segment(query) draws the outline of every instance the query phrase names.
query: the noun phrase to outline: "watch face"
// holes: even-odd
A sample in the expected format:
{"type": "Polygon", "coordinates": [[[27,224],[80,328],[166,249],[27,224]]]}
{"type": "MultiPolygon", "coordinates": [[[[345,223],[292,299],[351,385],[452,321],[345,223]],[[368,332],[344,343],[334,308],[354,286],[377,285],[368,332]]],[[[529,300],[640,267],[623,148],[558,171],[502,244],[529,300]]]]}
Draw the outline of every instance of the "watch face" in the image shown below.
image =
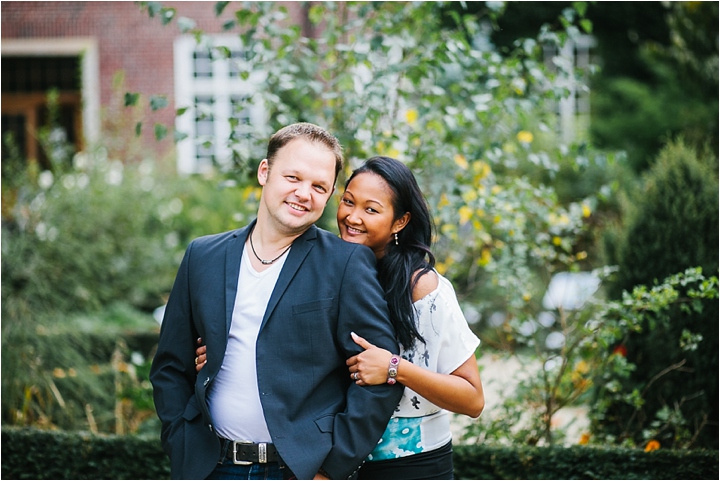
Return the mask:
{"type": "Polygon", "coordinates": [[[395,377],[397,374],[397,369],[393,368],[390,368],[388,371],[388,375],[391,377],[395,377]]]}

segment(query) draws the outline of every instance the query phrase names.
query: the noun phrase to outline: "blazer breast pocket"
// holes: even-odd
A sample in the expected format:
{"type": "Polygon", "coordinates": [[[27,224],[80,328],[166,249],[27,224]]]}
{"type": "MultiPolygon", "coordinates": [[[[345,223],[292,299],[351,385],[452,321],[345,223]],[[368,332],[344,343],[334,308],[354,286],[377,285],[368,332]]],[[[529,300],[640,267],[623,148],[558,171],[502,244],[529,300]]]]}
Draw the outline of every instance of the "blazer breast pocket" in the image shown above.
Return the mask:
{"type": "Polygon", "coordinates": [[[335,303],[335,298],[327,298],[293,305],[292,307],[292,311],[294,315],[299,315],[311,312],[319,311],[329,309],[333,307],[335,303]]]}

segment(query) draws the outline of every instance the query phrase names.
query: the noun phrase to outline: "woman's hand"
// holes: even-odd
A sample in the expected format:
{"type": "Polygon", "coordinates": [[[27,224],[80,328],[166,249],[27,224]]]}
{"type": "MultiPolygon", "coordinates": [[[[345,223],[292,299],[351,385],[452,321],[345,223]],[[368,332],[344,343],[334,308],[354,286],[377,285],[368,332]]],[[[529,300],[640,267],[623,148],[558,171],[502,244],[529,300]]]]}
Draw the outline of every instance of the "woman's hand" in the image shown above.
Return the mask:
{"type": "Polygon", "coordinates": [[[200,372],[201,368],[206,364],[207,358],[206,352],[207,350],[206,346],[202,344],[202,338],[198,338],[197,343],[199,347],[196,350],[195,364],[196,366],[196,372],[200,372]]]}
{"type": "Polygon", "coordinates": [[[389,351],[377,347],[355,333],[350,333],[354,342],[365,350],[361,353],[350,358],[346,362],[349,368],[351,378],[359,385],[376,385],[386,383],[388,378],[388,370],[392,355],[389,351]]]}

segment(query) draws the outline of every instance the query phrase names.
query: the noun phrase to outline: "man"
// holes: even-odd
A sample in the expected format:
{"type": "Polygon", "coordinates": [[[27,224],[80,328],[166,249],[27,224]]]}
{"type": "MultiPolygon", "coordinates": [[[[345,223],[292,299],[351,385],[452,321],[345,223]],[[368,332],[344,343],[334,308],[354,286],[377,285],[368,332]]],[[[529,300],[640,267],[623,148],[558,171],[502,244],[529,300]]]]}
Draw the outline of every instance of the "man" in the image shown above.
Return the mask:
{"type": "Polygon", "coordinates": [[[379,439],[403,391],[399,386],[358,387],[350,378],[344,360],[360,351],[350,336],[351,330],[392,352],[399,352],[381,286],[376,277],[374,254],[364,246],[342,242],[338,237],[315,226],[331,194],[342,163],[341,147],[335,138],[316,125],[301,123],[282,128],[271,137],[266,158],[260,163],[257,176],[262,192],[256,220],[239,230],[198,238],[190,244],[181,263],[166,309],[157,350],[150,373],[156,408],[162,423],[162,444],[171,461],[172,478],[226,478],[238,475],[326,479],[351,477],[379,439]],[[207,363],[195,377],[195,341],[200,336],[207,347],[207,363]]]}

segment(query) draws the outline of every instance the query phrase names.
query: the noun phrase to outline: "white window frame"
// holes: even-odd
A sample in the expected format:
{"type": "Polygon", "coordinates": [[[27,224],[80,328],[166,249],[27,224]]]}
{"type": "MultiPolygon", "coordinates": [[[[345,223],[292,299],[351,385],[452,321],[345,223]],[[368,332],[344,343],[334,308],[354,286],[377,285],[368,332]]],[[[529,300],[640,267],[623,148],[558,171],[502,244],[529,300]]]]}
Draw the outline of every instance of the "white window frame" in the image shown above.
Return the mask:
{"type": "MultiPolygon", "coordinates": [[[[585,88],[578,90],[578,82],[568,81],[562,85],[569,89],[569,94],[558,102],[559,126],[562,142],[569,143],[579,140],[584,136],[589,127],[590,111],[590,92],[587,84],[590,68],[593,62],[592,50],[597,44],[595,37],[590,35],[579,35],[572,38],[568,38],[563,46],[559,51],[554,48],[545,48],[545,59],[551,59],[557,55],[570,69],[579,69],[583,72],[585,88]]],[[[552,69],[552,61],[548,62],[552,69]]]]}
{"type": "Polygon", "coordinates": [[[216,58],[211,61],[211,77],[195,77],[194,72],[194,51],[207,52],[210,46],[227,48],[234,52],[243,52],[240,38],[236,36],[215,35],[206,37],[198,44],[194,36],[181,36],[174,41],[174,66],[175,100],[176,109],[187,109],[182,115],[176,116],[175,124],[177,131],[188,136],[177,142],[177,171],[182,174],[207,173],[215,171],[215,165],[199,158],[199,152],[205,139],[196,137],[197,119],[203,114],[197,108],[196,101],[198,97],[213,98],[209,113],[212,117],[212,148],[215,161],[220,167],[232,165],[232,151],[229,145],[231,130],[230,118],[233,114],[233,99],[240,97],[252,99],[247,110],[248,121],[254,125],[262,125],[267,122],[265,110],[258,94],[264,77],[261,73],[253,72],[248,79],[231,76],[231,59],[216,58]]]}

